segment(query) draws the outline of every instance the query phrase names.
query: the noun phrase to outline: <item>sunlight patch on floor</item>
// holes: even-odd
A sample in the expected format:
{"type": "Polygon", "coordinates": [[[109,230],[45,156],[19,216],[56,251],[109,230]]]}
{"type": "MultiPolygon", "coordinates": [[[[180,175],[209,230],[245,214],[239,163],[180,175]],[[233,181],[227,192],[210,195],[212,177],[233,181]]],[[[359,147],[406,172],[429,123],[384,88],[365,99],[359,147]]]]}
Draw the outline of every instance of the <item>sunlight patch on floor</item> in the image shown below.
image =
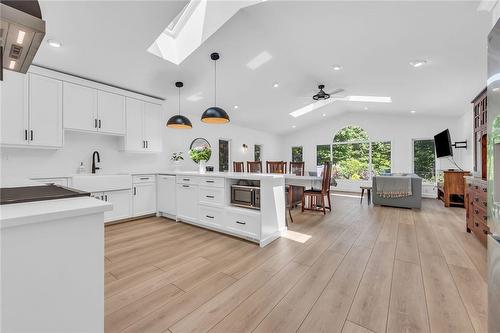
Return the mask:
{"type": "Polygon", "coordinates": [[[286,238],[297,242],[304,243],[306,242],[313,236],[305,234],[289,230],[287,230],[287,232],[281,237],[286,238]]]}

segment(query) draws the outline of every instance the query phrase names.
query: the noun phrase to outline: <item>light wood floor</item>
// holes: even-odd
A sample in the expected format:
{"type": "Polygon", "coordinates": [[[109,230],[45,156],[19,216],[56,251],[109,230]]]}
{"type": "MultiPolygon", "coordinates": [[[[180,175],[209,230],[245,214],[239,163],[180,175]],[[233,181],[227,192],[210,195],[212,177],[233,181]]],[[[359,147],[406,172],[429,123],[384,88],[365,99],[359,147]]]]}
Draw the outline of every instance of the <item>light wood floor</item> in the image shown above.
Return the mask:
{"type": "Polygon", "coordinates": [[[113,332],[271,332],[432,332],[441,333],[486,332],[486,250],[474,237],[465,232],[464,208],[445,208],[436,200],[425,200],[421,211],[360,205],[358,198],[334,195],[333,212],[325,216],[312,212],[302,214],[297,210],[287,236],[263,248],[241,240],[162,218],[150,218],[106,227],[105,256],[105,332],[113,332]]]}

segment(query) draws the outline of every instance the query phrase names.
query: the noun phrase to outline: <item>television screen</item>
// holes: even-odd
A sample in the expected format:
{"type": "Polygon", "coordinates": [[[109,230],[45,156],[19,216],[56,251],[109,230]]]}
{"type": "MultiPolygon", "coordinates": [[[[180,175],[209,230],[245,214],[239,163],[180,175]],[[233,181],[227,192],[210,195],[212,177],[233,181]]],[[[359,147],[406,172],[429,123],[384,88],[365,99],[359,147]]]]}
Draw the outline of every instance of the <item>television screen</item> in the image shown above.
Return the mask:
{"type": "Polygon", "coordinates": [[[451,140],[450,133],[448,129],[446,129],[446,130],[434,136],[434,141],[435,145],[436,155],[438,158],[442,157],[453,156],[452,145],[451,140]]]}

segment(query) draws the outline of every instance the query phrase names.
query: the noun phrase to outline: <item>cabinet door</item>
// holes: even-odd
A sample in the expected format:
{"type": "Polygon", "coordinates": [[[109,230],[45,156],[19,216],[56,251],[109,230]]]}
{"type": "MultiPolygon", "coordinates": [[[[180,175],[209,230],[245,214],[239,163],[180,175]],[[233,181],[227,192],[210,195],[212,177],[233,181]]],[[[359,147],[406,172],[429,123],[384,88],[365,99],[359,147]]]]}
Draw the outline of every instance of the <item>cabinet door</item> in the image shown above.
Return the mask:
{"type": "Polygon", "coordinates": [[[64,82],[64,95],[63,99],[64,107],[64,129],[70,129],[88,131],[97,131],[97,90],[95,89],[71,83],[64,82]]]}
{"type": "Polygon", "coordinates": [[[34,74],[29,74],[29,142],[30,145],[53,147],[62,147],[63,141],[63,125],[62,102],[62,81],[34,74]]]}
{"type": "Polygon", "coordinates": [[[8,70],[4,70],[4,81],[1,82],[1,92],[2,90],[0,118],[1,128],[1,144],[23,145],[28,143],[26,135],[28,130],[28,119],[27,96],[28,91],[27,80],[27,75],[8,70]]]}
{"type": "Polygon", "coordinates": [[[125,135],[125,97],[120,95],[115,94],[102,91],[98,91],[98,131],[111,134],[121,135],[125,135]]]}
{"type": "Polygon", "coordinates": [[[113,204],[113,209],[104,213],[104,220],[105,222],[118,220],[128,218],[131,216],[132,206],[132,199],[131,190],[124,190],[122,191],[116,191],[104,192],[104,200],[113,204]]]}
{"type": "Polygon", "coordinates": [[[177,205],[177,214],[178,218],[184,219],[188,221],[198,222],[198,186],[194,185],[184,184],[177,184],[177,199],[176,197],[177,205]]]}
{"type": "Polygon", "coordinates": [[[156,188],[155,183],[144,183],[142,184],[134,184],[133,193],[133,215],[137,216],[155,213],[156,211],[156,188]]]}
{"type": "Polygon", "coordinates": [[[146,140],[146,150],[153,152],[162,152],[162,129],[163,127],[161,113],[161,106],[156,104],[144,102],[144,125],[143,129],[144,135],[144,140],[146,140]]]}
{"type": "Polygon", "coordinates": [[[176,215],[176,176],[159,175],[158,178],[158,192],[157,203],[158,211],[164,213],[174,216],[176,215]]]}
{"type": "Polygon", "coordinates": [[[143,109],[144,103],[138,100],[130,98],[126,98],[126,126],[125,145],[124,150],[129,151],[144,151],[145,149],[143,134],[143,109]]]}

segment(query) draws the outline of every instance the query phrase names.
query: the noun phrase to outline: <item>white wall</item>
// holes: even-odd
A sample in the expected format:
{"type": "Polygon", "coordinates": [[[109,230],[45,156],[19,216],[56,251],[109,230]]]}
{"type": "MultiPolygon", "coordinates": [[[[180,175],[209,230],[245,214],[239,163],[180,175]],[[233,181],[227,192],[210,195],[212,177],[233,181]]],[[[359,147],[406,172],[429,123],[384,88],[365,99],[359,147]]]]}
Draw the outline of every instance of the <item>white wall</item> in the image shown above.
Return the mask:
{"type": "Polygon", "coordinates": [[[21,148],[4,148],[0,149],[1,157],[1,179],[15,179],[35,177],[47,177],[68,176],[77,172],[78,167],[82,161],[89,173],[91,169],[92,152],[96,150],[100,152],[102,173],[167,171],[173,169],[170,159],[171,153],[175,151],[183,151],[185,159],[182,169],[189,170],[197,170],[197,165],[188,158],[189,145],[194,138],[204,137],[211,143],[213,150],[212,156],[207,165],[212,165],[218,170],[218,138],[231,139],[231,158],[235,161],[242,161],[253,160],[253,144],[263,144],[263,160],[279,159],[281,153],[280,142],[278,136],[229,124],[223,125],[209,125],[193,121],[194,126],[193,130],[163,129],[163,152],[159,154],[139,153],[126,153],[120,151],[120,138],[92,133],[65,132],[63,149],[56,150],[21,148]],[[242,147],[243,143],[248,144],[248,151],[244,153],[242,147]]]}
{"type": "MultiPolygon", "coordinates": [[[[336,132],[346,126],[353,125],[360,126],[366,130],[371,140],[376,141],[392,141],[392,172],[398,172],[409,173],[413,171],[412,158],[412,139],[432,139],[434,135],[449,127],[453,141],[461,141],[468,139],[469,149],[465,152],[459,149],[454,149],[455,158],[459,166],[470,171],[472,163],[471,138],[472,125],[470,112],[466,112],[462,117],[446,117],[411,115],[400,116],[384,114],[354,113],[348,113],[326,119],[320,124],[304,129],[300,129],[284,137],[283,144],[286,155],[282,157],[286,160],[291,160],[291,146],[303,146],[306,170],[315,170],[316,162],[316,145],[331,143],[336,132]]],[[[339,183],[338,189],[352,191],[359,190],[359,182],[343,181],[339,183]]],[[[438,169],[455,168],[447,159],[439,159],[436,164],[438,169]]]]}

